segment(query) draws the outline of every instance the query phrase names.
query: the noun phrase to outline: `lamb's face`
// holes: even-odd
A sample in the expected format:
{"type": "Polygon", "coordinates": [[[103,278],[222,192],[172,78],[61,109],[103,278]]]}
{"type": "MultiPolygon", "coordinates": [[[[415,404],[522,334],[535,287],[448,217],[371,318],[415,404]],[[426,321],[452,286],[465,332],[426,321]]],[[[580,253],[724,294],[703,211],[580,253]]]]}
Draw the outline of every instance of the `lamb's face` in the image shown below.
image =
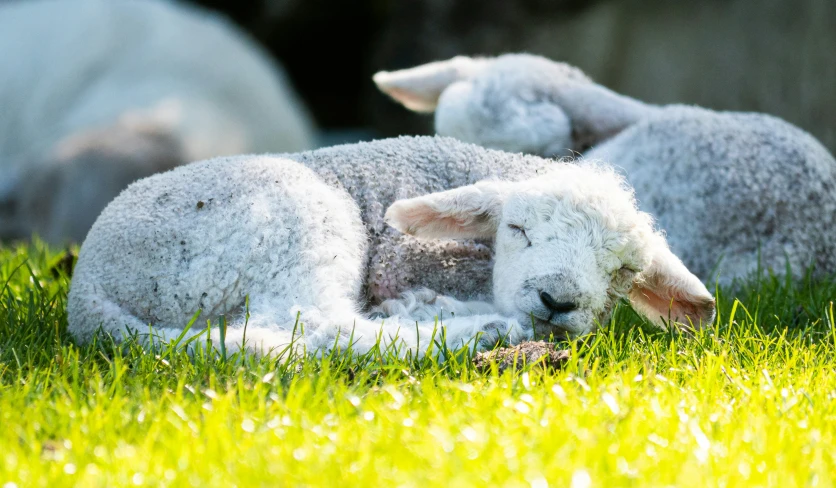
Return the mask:
{"type": "Polygon", "coordinates": [[[562,83],[574,82],[585,78],[579,71],[567,65],[552,62],[541,58],[525,56],[499,57],[482,71],[468,79],[454,83],[444,90],[439,99],[435,114],[435,129],[437,134],[496,149],[549,156],[569,156],[576,146],[573,136],[572,122],[555,97],[562,83]]]}
{"type": "Polygon", "coordinates": [[[559,90],[568,84],[592,83],[579,69],[536,56],[516,54],[477,60],[459,57],[449,60],[391,73],[378,73],[374,78],[379,88],[408,107],[420,111],[435,111],[435,129],[437,134],[452,137],[486,147],[514,152],[522,152],[547,156],[564,156],[579,148],[573,137],[572,122],[557,100],[559,90]],[[415,103],[419,94],[425,94],[424,104],[415,103]],[[466,61],[469,69],[459,68],[466,61]],[[446,70],[448,76],[438,76],[446,70]],[[433,85],[433,90],[421,91],[433,85]]]}
{"type": "Polygon", "coordinates": [[[494,300],[499,312],[526,324],[533,323],[536,334],[574,337],[593,331],[608,320],[614,304],[621,297],[629,298],[635,309],[660,325],[670,320],[688,325],[710,322],[714,315],[714,300],[703,285],[669,250],[662,236],[653,230],[650,216],[637,210],[632,194],[611,171],[560,163],[550,176],[518,183],[487,182],[394,203],[387,212],[386,221],[401,231],[421,237],[495,238],[494,300]]]}
{"type": "MultiPolygon", "coordinates": [[[[517,318],[522,323],[533,323],[537,334],[574,337],[594,331],[598,324],[607,322],[616,300],[629,294],[636,272],[646,267],[650,260],[641,243],[641,234],[634,232],[635,228],[616,218],[608,218],[596,203],[545,185],[524,184],[514,189],[503,205],[495,237],[494,300],[501,314],[517,318]]],[[[633,211],[629,218],[639,219],[638,212],[633,211]]]]}

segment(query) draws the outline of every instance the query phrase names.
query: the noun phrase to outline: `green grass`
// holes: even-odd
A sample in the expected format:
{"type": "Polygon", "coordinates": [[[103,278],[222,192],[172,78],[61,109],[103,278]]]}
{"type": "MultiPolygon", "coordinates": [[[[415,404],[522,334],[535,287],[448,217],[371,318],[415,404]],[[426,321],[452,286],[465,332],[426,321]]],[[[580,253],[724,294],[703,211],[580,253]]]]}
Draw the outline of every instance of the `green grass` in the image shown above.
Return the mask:
{"type": "Polygon", "coordinates": [[[350,360],[345,355],[284,365],[240,356],[190,356],[175,347],[149,354],[134,346],[122,349],[105,342],[78,348],[67,334],[65,308],[68,283],[64,256],[36,246],[0,249],[0,406],[0,487],[23,486],[409,486],[759,486],[833,486],[836,470],[836,337],[833,305],[836,281],[788,283],[778,279],[749,284],[735,296],[720,290],[717,322],[691,339],[648,329],[626,305],[618,310],[612,324],[590,340],[569,345],[577,350],[565,371],[529,369],[497,375],[473,372],[465,353],[441,365],[432,359],[396,362],[380,353],[350,360]]]}

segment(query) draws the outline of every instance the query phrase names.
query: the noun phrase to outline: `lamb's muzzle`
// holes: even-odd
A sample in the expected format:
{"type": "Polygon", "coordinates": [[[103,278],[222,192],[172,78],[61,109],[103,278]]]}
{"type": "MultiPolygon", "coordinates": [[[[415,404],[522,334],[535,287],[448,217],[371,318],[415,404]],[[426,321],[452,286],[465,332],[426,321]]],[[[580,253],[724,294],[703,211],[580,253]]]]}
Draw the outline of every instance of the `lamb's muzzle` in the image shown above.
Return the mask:
{"type": "MultiPolygon", "coordinates": [[[[551,295],[544,291],[540,291],[539,295],[542,302],[549,310],[553,314],[559,314],[568,313],[578,308],[577,304],[572,301],[557,302],[551,295]]],[[[551,315],[549,319],[551,321],[551,315]]]]}

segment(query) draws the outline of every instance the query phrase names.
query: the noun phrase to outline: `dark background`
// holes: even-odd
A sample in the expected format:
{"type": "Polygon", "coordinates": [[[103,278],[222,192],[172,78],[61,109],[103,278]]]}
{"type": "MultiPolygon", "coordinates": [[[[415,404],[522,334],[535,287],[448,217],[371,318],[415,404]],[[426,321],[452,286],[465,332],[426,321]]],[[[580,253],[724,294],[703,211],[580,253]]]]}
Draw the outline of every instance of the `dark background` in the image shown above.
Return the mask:
{"type": "Polygon", "coordinates": [[[253,35],[284,65],[319,125],[329,130],[364,129],[376,135],[431,132],[432,117],[413,115],[376,92],[370,76],[379,69],[397,69],[460,54],[491,55],[514,51],[527,51],[578,65],[597,81],[620,92],[654,103],[694,103],[717,109],[761,111],[778,115],[813,133],[834,152],[836,142],[836,0],[522,0],[197,0],[200,4],[224,12],[253,35]]]}

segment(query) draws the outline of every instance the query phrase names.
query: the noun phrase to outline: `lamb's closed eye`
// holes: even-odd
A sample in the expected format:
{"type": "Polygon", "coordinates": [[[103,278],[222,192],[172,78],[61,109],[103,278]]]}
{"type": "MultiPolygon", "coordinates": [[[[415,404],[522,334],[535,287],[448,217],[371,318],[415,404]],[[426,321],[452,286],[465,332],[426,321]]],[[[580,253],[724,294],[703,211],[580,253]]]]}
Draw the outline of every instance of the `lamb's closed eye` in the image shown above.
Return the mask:
{"type": "Polygon", "coordinates": [[[525,228],[523,226],[512,224],[508,224],[508,228],[512,230],[515,234],[519,235],[524,238],[527,242],[527,247],[530,247],[532,244],[530,240],[527,235],[525,228]]]}

